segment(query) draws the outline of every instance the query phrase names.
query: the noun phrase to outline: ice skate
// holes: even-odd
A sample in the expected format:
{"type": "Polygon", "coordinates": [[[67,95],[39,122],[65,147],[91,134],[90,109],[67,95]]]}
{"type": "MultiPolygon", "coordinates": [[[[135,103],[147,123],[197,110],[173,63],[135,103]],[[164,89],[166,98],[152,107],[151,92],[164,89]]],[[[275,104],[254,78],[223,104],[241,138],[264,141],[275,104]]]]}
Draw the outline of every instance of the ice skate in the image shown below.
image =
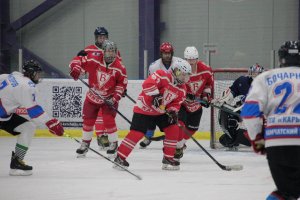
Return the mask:
{"type": "MultiPolygon", "coordinates": [[[[119,164],[120,165],[125,168],[128,168],[129,167],[129,163],[124,159],[123,159],[118,156],[114,159],[114,162],[119,164]]],[[[123,170],[121,167],[116,164],[112,167],[119,170],[123,170]]]]}
{"type": "Polygon", "coordinates": [[[88,148],[90,145],[91,144],[83,141],[81,144],[81,145],[76,151],[77,154],[77,158],[80,158],[85,157],[87,152],[88,152],[88,148]]]}
{"type": "Polygon", "coordinates": [[[108,136],[106,135],[102,135],[100,136],[101,135],[97,136],[97,141],[99,148],[99,150],[104,150],[108,149],[110,144],[109,143],[108,136]]]}
{"type": "Polygon", "coordinates": [[[147,146],[149,146],[152,141],[150,139],[146,138],[144,140],[140,142],[140,148],[143,149],[147,148],[147,146]]]}
{"type": "Polygon", "coordinates": [[[164,157],[162,161],[163,165],[162,166],[162,170],[180,170],[180,162],[173,159],[168,158],[164,157]]]}
{"type": "Polygon", "coordinates": [[[12,154],[10,166],[10,170],[9,175],[14,176],[27,176],[32,175],[32,166],[26,165],[24,161],[19,159],[15,154],[13,151],[12,154]]]}
{"type": "Polygon", "coordinates": [[[118,142],[112,142],[113,143],[110,143],[108,151],[107,149],[107,154],[109,158],[112,158],[116,156],[116,154],[118,147],[118,142]]]}

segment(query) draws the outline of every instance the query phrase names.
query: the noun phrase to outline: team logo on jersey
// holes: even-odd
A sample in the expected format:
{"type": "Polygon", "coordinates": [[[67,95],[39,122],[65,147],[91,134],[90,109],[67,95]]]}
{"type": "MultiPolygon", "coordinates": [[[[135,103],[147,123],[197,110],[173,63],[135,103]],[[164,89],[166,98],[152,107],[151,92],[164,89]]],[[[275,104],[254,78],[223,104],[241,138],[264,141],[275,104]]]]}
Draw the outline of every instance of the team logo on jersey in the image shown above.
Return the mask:
{"type": "Polygon", "coordinates": [[[99,87],[100,88],[104,86],[109,80],[111,76],[111,75],[102,71],[97,71],[97,76],[99,87]]]}
{"type": "Polygon", "coordinates": [[[92,55],[95,56],[100,56],[100,53],[98,52],[93,52],[92,55]]]}
{"type": "Polygon", "coordinates": [[[195,94],[199,90],[203,83],[203,80],[200,80],[196,82],[190,82],[189,85],[192,92],[193,93],[195,94]]]}
{"type": "Polygon", "coordinates": [[[162,104],[165,105],[169,104],[170,103],[179,96],[175,93],[171,91],[167,90],[166,90],[163,95],[163,100],[162,104]]]}

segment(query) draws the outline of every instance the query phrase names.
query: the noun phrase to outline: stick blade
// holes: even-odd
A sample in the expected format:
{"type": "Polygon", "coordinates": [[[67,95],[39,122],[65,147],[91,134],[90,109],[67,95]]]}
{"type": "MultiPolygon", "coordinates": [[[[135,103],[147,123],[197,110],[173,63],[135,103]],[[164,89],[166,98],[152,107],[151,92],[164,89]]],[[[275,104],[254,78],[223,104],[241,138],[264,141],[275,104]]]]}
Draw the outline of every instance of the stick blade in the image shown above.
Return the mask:
{"type": "Polygon", "coordinates": [[[225,166],[225,170],[230,171],[239,171],[243,170],[243,166],[241,165],[233,165],[229,166],[225,166]]]}

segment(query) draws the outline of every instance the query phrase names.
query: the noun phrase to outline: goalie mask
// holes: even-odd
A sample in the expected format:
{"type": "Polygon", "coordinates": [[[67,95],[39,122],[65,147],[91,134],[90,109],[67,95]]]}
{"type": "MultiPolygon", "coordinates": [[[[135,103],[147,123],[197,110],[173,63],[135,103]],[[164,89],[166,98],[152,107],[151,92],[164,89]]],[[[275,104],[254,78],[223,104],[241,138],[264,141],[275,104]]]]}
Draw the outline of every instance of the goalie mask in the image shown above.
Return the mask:
{"type": "Polygon", "coordinates": [[[171,71],[173,76],[178,84],[184,84],[188,82],[191,74],[191,65],[186,61],[182,59],[178,59],[171,67],[171,71]]]}
{"type": "Polygon", "coordinates": [[[112,63],[116,58],[117,54],[117,47],[115,43],[109,40],[105,40],[103,43],[104,57],[104,61],[108,64],[112,63]]]}
{"type": "Polygon", "coordinates": [[[278,51],[278,52],[280,67],[296,66],[300,66],[300,42],[298,41],[287,41],[282,45],[278,51]]]}
{"type": "Polygon", "coordinates": [[[255,77],[256,76],[264,71],[264,67],[263,67],[257,63],[249,67],[248,72],[249,76],[255,77]]]}
{"type": "Polygon", "coordinates": [[[36,85],[39,82],[40,78],[40,74],[42,71],[42,70],[41,66],[37,62],[33,60],[29,60],[29,61],[24,62],[23,67],[23,72],[24,76],[25,76],[31,79],[31,81],[35,83],[36,85]]]}

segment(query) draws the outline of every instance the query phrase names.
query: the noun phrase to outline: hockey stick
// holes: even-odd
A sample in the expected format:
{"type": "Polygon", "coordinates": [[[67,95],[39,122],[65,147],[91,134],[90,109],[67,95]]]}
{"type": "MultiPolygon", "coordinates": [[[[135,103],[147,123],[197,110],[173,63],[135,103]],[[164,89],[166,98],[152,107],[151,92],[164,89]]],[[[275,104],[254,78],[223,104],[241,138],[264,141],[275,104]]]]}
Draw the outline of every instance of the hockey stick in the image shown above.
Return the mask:
{"type": "Polygon", "coordinates": [[[136,101],[126,93],[125,92],[125,96],[129,99],[134,103],[136,103],[136,101]]]}
{"type": "Polygon", "coordinates": [[[119,111],[104,98],[99,94],[86,82],[81,78],[78,79],[85,85],[95,94],[101,99],[114,110],[125,120],[130,124],[131,124],[131,121],[127,118],[119,111]]]}
{"type": "Polygon", "coordinates": [[[223,165],[216,160],[200,143],[186,130],[186,128],[178,123],[179,124],[177,124],[182,131],[188,136],[191,137],[194,142],[209,156],[222,170],[231,171],[239,171],[243,169],[243,166],[241,165],[230,165],[232,166],[226,165],[228,166],[224,165],[223,165]]]}
{"type": "MultiPolygon", "coordinates": [[[[122,169],[123,170],[134,176],[139,180],[142,180],[142,177],[138,175],[135,174],[129,170],[125,167],[121,165],[120,164],[113,161],[108,158],[95,150],[90,147],[87,147],[88,149],[97,154],[103,158],[116,165],[122,169]]],[[[77,143],[81,144],[81,142],[75,138],[71,136],[68,134],[64,133],[64,137],[65,136],[76,141],[77,143]]]]}

